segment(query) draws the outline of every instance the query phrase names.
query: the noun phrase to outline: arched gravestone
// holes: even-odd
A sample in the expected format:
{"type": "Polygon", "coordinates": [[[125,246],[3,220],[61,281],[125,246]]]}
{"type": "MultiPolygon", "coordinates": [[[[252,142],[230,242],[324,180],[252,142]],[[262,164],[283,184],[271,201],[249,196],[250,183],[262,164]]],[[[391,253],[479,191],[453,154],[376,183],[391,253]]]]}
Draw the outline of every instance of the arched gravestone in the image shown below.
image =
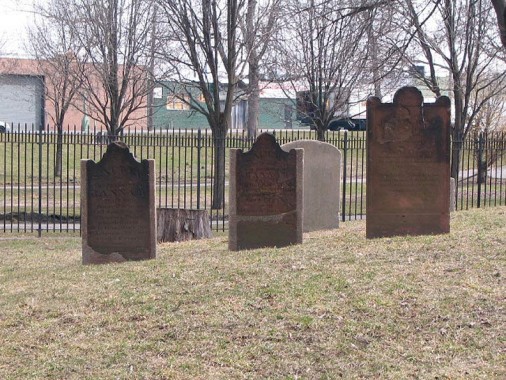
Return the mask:
{"type": "Polygon", "coordinates": [[[339,228],[340,190],[341,152],[333,145],[323,142],[312,140],[299,140],[282,145],[281,148],[286,151],[293,149],[304,149],[304,155],[303,178],[304,186],[303,207],[304,211],[303,220],[303,230],[306,232],[327,229],[339,228]]]}
{"type": "Polygon", "coordinates": [[[97,163],[91,160],[81,160],[81,188],[82,256],[83,264],[97,264],[150,259],[156,257],[156,225],[154,160],[147,160],[137,161],[124,143],[116,142],[110,144],[101,160],[97,163]]]}
{"type": "Polygon", "coordinates": [[[229,250],[251,249],[265,247],[281,247],[302,242],[303,194],[303,150],[295,149],[288,152],[283,151],[272,134],[262,133],[249,151],[244,153],[239,149],[231,149],[230,161],[229,250]]]}
{"type": "Polygon", "coordinates": [[[382,103],[377,97],[368,98],[367,105],[367,202],[366,234],[368,238],[402,235],[415,235],[448,233],[450,229],[450,214],[450,99],[444,96],[437,99],[435,103],[423,103],[423,97],[420,91],[413,87],[403,87],[396,92],[393,103],[382,103]]]}

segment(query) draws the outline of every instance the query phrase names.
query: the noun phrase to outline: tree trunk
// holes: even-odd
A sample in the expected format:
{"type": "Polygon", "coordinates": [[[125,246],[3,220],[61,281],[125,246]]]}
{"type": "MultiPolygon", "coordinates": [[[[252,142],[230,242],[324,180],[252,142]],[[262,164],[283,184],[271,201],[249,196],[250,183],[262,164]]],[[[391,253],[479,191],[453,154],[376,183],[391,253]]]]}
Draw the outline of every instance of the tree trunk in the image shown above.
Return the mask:
{"type": "Polygon", "coordinates": [[[488,166],[489,166],[485,152],[485,144],[484,137],[481,131],[475,138],[475,148],[477,163],[478,172],[477,175],[477,183],[482,184],[486,183],[487,178],[488,166]]]}
{"type": "Polygon", "coordinates": [[[259,106],[259,88],[258,67],[250,64],[249,73],[249,82],[250,92],[248,100],[248,107],[247,128],[248,138],[254,138],[256,135],[258,122],[259,106]]]}
{"type": "Polygon", "coordinates": [[[461,131],[455,129],[453,133],[453,137],[451,157],[451,177],[458,181],[460,162],[460,158],[462,150],[463,144],[463,137],[461,131]]]}
{"type": "Polygon", "coordinates": [[[119,140],[118,137],[117,129],[107,134],[107,142],[106,140],[107,145],[111,143],[119,140]]]}
{"type": "Polygon", "coordinates": [[[482,184],[486,183],[487,179],[488,170],[488,166],[486,160],[483,160],[482,158],[482,160],[478,162],[479,167],[478,172],[479,173],[477,177],[477,183],[482,184]]]}
{"type": "Polygon", "coordinates": [[[456,85],[460,82],[459,78],[453,77],[454,85],[453,92],[454,98],[455,118],[452,136],[453,136],[452,152],[451,163],[451,176],[457,180],[458,180],[459,169],[460,165],[460,159],[463,145],[464,133],[465,129],[463,113],[463,97],[460,88],[456,85]]]}
{"type": "Polygon", "coordinates": [[[168,208],[157,208],[157,242],[174,242],[192,240],[197,239],[208,238],[212,236],[210,224],[209,216],[206,210],[175,209],[168,208]]]}
{"type": "Polygon", "coordinates": [[[57,133],[56,154],[55,158],[54,175],[56,177],[61,177],[62,171],[63,149],[63,133],[62,128],[61,126],[57,126],[57,133]]]}
{"type": "Polygon", "coordinates": [[[258,71],[259,67],[259,59],[256,45],[255,44],[255,36],[256,32],[255,27],[255,22],[257,7],[257,0],[248,0],[247,4],[246,23],[246,46],[248,53],[248,63],[249,69],[248,74],[249,90],[248,107],[247,130],[249,138],[254,138],[256,135],[258,121],[259,105],[259,75],[258,71]]]}
{"type": "Polygon", "coordinates": [[[223,208],[224,202],[225,178],[225,155],[226,149],[225,144],[226,132],[218,131],[214,131],[213,134],[214,160],[214,175],[213,184],[212,209],[219,209],[223,208]]]}
{"type": "Polygon", "coordinates": [[[324,129],[317,126],[316,130],[317,132],[317,140],[320,141],[325,142],[325,131],[324,129]]]}
{"type": "Polygon", "coordinates": [[[370,45],[371,51],[371,59],[373,79],[374,89],[374,95],[380,99],[382,99],[381,86],[381,79],[379,63],[378,54],[378,48],[377,39],[373,29],[374,21],[374,15],[371,19],[370,26],[368,32],[368,37],[370,45]]]}

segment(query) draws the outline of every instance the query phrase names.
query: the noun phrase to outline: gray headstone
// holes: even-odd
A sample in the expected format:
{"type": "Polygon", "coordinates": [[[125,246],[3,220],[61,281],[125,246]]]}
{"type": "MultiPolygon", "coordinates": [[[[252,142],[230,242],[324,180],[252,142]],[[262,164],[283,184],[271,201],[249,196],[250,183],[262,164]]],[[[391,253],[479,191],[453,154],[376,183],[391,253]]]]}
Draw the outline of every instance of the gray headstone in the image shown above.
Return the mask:
{"type": "Polygon", "coordinates": [[[97,163],[91,160],[81,160],[81,167],[82,260],[84,264],[97,264],[135,260],[142,260],[156,258],[156,225],[154,160],[144,160],[138,162],[124,143],[116,142],[110,144],[102,159],[97,163]]]}
{"type": "Polygon", "coordinates": [[[244,153],[238,149],[232,149],[230,158],[229,249],[234,250],[259,248],[264,247],[281,247],[302,242],[303,234],[302,226],[303,214],[303,150],[295,149],[288,152],[283,151],[271,134],[264,133],[260,135],[249,152],[244,153]]]}
{"type": "Polygon", "coordinates": [[[339,227],[340,191],[341,152],[333,145],[323,142],[312,140],[299,140],[282,145],[281,148],[287,152],[293,149],[304,149],[304,166],[303,171],[304,193],[303,206],[304,210],[303,223],[304,232],[337,228],[339,227]]]}
{"type": "Polygon", "coordinates": [[[377,98],[368,98],[367,105],[367,206],[366,233],[368,238],[402,235],[414,235],[448,233],[450,229],[450,100],[444,96],[437,99],[435,103],[423,103],[423,97],[420,91],[413,87],[404,87],[396,92],[393,103],[383,103],[377,98]]]}

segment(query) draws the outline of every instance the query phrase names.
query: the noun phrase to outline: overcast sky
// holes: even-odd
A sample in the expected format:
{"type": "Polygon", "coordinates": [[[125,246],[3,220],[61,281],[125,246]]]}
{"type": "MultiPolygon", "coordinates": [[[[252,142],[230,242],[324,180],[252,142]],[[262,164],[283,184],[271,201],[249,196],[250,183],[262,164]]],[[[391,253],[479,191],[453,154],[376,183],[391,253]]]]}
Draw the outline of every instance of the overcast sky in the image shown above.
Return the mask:
{"type": "Polygon", "coordinates": [[[24,41],[26,34],[26,30],[28,23],[34,18],[30,11],[32,7],[33,0],[0,0],[0,43],[0,54],[3,56],[7,55],[12,56],[24,57],[26,54],[24,47],[24,41]]]}

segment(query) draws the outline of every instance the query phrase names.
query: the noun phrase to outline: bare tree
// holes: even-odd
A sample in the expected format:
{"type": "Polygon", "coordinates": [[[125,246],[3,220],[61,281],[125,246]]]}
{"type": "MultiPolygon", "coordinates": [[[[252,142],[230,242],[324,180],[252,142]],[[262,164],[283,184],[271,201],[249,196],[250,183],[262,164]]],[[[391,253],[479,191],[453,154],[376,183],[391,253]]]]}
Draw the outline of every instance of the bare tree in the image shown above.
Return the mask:
{"type": "Polygon", "coordinates": [[[491,132],[500,131],[506,128],[506,98],[499,96],[495,96],[488,101],[477,115],[475,119],[475,122],[473,130],[478,131],[491,132]]]}
{"type": "Polygon", "coordinates": [[[214,150],[214,176],[212,208],[221,208],[223,204],[225,175],[225,139],[230,125],[232,108],[235,100],[236,90],[239,80],[239,48],[238,44],[239,16],[244,7],[242,0],[229,0],[225,1],[207,0],[159,0],[165,15],[165,23],[164,28],[167,32],[166,48],[163,55],[173,80],[178,83],[169,88],[173,95],[193,110],[205,116],[212,131],[214,150]]]}
{"type": "Polygon", "coordinates": [[[388,1],[377,1],[375,8],[370,4],[368,9],[362,12],[367,12],[369,19],[365,26],[367,30],[367,35],[368,53],[366,71],[366,80],[362,85],[367,83],[371,89],[369,93],[381,99],[386,94],[394,93],[396,89],[403,85],[406,77],[402,62],[403,52],[408,48],[410,41],[410,36],[398,27],[399,22],[397,8],[399,4],[399,0],[392,0],[388,1]]]}
{"type": "Polygon", "coordinates": [[[272,46],[273,38],[280,27],[282,0],[269,0],[259,3],[258,0],[248,0],[246,12],[241,27],[245,50],[246,62],[248,67],[247,84],[246,88],[248,99],[248,109],[247,126],[248,136],[252,137],[256,135],[258,120],[260,97],[260,77],[261,63],[269,47],[272,46]]]}
{"type": "Polygon", "coordinates": [[[57,131],[57,140],[54,173],[56,177],[61,176],[62,166],[62,142],[65,119],[67,112],[71,106],[83,82],[80,68],[81,64],[77,58],[76,54],[80,49],[77,38],[73,35],[72,30],[65,22],[62,10],[67,2],[60,0],[53,0],[44,4],[44,7],[37,8],[35,13],[39,16],[29,27],[28,49],[37,61],[38,72],[43,75],[44,94],[46,99],[50,102],[53,108],[53,112],[49,114],[57,131]]]}
{"type": "Polygon", "coordinates": [[[277,73],[277,76],[284,75],[285,83],[293,92],[303,90],[304,115],[316,131],[319,140],[324,140],[325,132],[333,118],[347,115],[347,108],[351,91],[363,76],[368,49],[366,42],[367,34],[366,26],[369,21],[367,12],[354,12],[343,16],[343,9],[349,9],[340,0],[320,2],[313,0],[307,2],[300,0],[292,0],[289,9],[290,25],[279,35],[278,56],[280,67],[284,68],[284,73],[277,73]]]}
{"type": "Polygon", "coordinates": [[[407,7],[405,15],[411,29],[415,30],[415,41],[419,49],[410,56],[405,56],[411,64],[422,64],[429,67],[430,74],[425,77],[419,76],[433,92],[437,96],[441,95],[442,86],[447,88],[453,101],[454,111],[452,164],[451,173],[452,177],[457,178],[463,141],[470,130],[478,114],[492,97],[505,91],[506,87],[506,72],[498,63],[504,52],[490,48],[494,35],[489,28],[492,12],[491,6],[484,0],[433,0],[429,3],[418,4],[410,0],[405,0],[407,7]],[[429,15],[434,18],[435,23],[422,25],[421,19],[429,15]],[[441,83],[444,75],[448,75],[446,83],[441,83]]]}
{"type": "Polygon", "coordinates": [[[475,149],[474,150],[474,156],[479,169],[476,174],[477,182],[482,184],[486,182],[490,168],[494,165],[501,159],[503,152],[499,147],[499,139],[494,139],[494,133],[500,131],[505,128],[506,116],[506,94],[499,94],[495,93],[489,96],[487,91],[478,94],[476,101],[480,101],[479,97],[487,97],[488,101],[483,106],[477,114],[474,120],[473,128],[475,149]]]}
{"type": "Polygon", "coordinates": [[[82,67],[82,90],[88,101],[90,117],[105,126],[112,140],[128,125],[147,116],[146,107],[146,97],[150,87],[150,60],[152,48],[152,25],[154,5],[152,0],[68,0],[63,8],[62,20],[77,39],[81,48],[78,56],[86,62],[82,67]]]}

